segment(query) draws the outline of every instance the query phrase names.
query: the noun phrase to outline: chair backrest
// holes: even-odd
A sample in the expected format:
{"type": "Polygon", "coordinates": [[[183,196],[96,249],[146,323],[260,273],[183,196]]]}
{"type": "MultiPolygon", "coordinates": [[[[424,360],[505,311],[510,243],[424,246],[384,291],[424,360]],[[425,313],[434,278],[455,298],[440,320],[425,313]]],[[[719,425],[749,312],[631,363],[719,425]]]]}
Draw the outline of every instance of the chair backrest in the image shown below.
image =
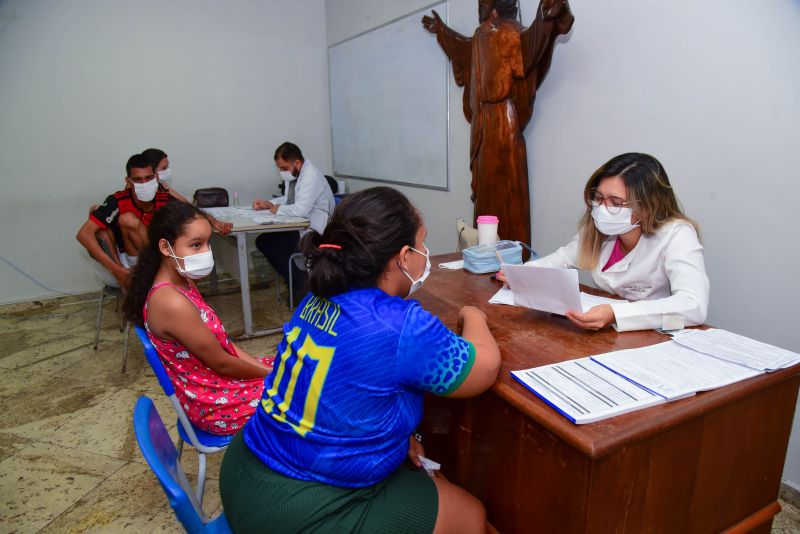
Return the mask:
{"type": "Polygon", "coordinates": [[[134,432],[142,454],[158,479],[178,519],[187,532],[230,532],[224,514],[212,521],[205,515],[196,499],[186,476],[180,464],[177,451],[151,399],[145,396],[140,396],[136,404],[133,418],[134,432]]]}
{"type": "Polygon", "coordinates": [[[136,332],[144,347],[144,353],[162,389],[176,412],[180,427],[185,435],[185,439],[195,448],[205,453],[218,452],[226,447],[232,436],[219,436],[205,433],[201,430],[193,426],[175,393],[175,389],[155,348],[152,344],[144,328],[135,325],[136,332]],[[202,442],[198,434],[203,436],[202,442]]]}
{"type": "Polygon", "coordinates": [[[168,397],[174,394],[174,387],[161,361],[155,348],[152,344],[145,329],[137,325],[135,328],[137,334],[144,347],[144,353],[151,367],[155,374],[158,381],[164,392],[168,397]]]}
{"type": "Polygon", "coordinates": [[[335,195],[338,193],[338,183],[333,177],[328,175],[324,175],[324,176],[326,180],[327,181],[332,193],[335,195]]]}

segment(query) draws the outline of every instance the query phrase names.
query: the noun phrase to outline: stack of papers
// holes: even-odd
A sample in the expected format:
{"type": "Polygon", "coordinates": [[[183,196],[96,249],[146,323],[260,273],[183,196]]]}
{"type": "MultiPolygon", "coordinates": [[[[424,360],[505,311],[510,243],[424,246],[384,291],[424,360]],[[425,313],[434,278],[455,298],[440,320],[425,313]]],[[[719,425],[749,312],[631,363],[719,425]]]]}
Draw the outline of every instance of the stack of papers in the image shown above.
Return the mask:
{"type": "Polygon", "coordinates": [[[203,211],[219,220],[224,221],[234,218],[243,218],[256,224],[302,223],[308,220],[301,217],[291,217],[274,214],[269,210],[254,210],[250,208],[220,207],[215,207],[211,208],[203,208],[203,211]]]}
{"type": "MultiPolygon", "coordinates": [[[[245,216],[246,212],[244,209],[232,207],[213,207],[209,208],[201,208],[204,212],[218,219],[223,219],[241,216],[245,216]]],[[[246,210],[252,213],[253,210],[246,210]]]]}
{"type": "Polygon", "coordinates": [[[792,366],[800,362],[800,354],[758,341],[722,329],[684,330],[673,336],[674,342],[699,352],[749,368],[761,371],[772,371],[792,366]]]}
{"type": "Polygon", "coordinates": [[[589,423],[617,415],[662,403],[665,399],[611,371],[588,358],[583,358],[578,360],[574,360],[521,371],[512,371],[512,376],[560,413],[573,422],[579,424],[589,423]]]}
{"type": "Polygon", "coordinates": [[[282,216],[268,212],[266,214],[258,212],[260,214],[252,217],[253,221],[259,224],[268,224],[291,223],[298,223],[305,222],[306,219],[299,217],[282,216]]]}
{"type": "Polygon", "coordinates": [[[589,423],[656,404],[693,395],[698,392],[719,388],[766,372],[800,363],[800,355],[723,330],[711,329],[704,331],[696,330],[682,331],[671,341],[636,349],[628,349],[511,373],[514,378],[570,420],[577,424],[589,423]]]}

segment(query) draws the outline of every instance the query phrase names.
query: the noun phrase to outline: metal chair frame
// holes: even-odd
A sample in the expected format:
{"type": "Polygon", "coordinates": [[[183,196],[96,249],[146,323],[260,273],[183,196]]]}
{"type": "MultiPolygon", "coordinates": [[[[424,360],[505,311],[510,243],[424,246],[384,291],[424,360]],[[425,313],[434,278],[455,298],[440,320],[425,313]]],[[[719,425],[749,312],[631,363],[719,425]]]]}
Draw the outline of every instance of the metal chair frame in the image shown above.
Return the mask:
{"type": "MultiPolygon", "coordinates": [[[[116,297],[116,310],[119,311],[119,303],[124,294],[120,288],[115,287],[104,284],[100,291],[98,302],[98,312],[96,322],[95,338],[93,348],[96,351],[98,347],[103,313],[103,306],[106,295],[116,297]]],[[[123,359],[121,372],[125,373],[127,369],[128,343],[130,326],[130,322],[121,315],[121,322],[119,328],[120,332],[124,332],[123,343],[123,359]]]]}
{"type": "Polygon", "coordinates": [[[178,459],[182,455],[183,442],[187,442],[198,451],[198,474],[195,492],[196,499],[202,505],[204,491],[207,461],[206,455],[224,451],[232,439],[232,435],[218,435],[205,432],[191,423],[188,418],[175,393],[174,387],[155,348],[150,341],[144,328],[135,325],[136,332],[144,347],[144,352],[148,362],[153,370],[162,389],[169,400],[178,418],[178,459]]]}
{"type": "Polygon", "coordinates": [[[173,444],[160,416],[151,399],[145,396],[140,396],[136,404],[133,416],[134,432],[142,454],[159,481],[178,520],[189,533],[224,534],[232,533],[223,512],[212,519],[202,511],[201,500],[197,499],[180,464],[180,455],[173,444]]]}

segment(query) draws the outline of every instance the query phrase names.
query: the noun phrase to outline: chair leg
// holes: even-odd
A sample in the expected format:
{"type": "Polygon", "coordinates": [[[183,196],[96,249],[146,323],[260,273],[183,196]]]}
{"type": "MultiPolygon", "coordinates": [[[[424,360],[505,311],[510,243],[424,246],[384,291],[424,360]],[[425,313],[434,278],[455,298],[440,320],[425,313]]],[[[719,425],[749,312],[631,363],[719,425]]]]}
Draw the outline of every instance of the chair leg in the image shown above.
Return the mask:
{"type": "Polygon", "coordinates": [[[95,339],[94,342],[93,349],[97,350],[99,339],[100,330],[102,319],[103,307],[105,292],[105,288],[102,288],[100,292],[98,310],[96,325],[95,339]]]}
{"type": "Polygon", "coordinates": [[[123,332],[127,321],[124,316],[124,312],[121,306],[121,295],[115,295],[115,314],[116,312],[120,321],[119,326],[119,333],[123,332]]]}
{"type": "Polygon", "coordinates": [[[198,452],[198,470],[196,490],[196,497],[201,509],[203,500],[206,471],[206,454],[198,452]]]}
{"type": "Polygon", "coordinates": [[[294,256],[290,256],[289,261],[289,280],[288,278],[289,299],[288,306],[290,311],[294,310],[293,309],[293,268],[294,256]]]}
{"type": "Polygon", "coordinates": [[[122,373],[126,373],[127,369],[128,344],[129,336],[130,322],[126,321],[125,324],[124,333],[123,354],[122,373]]]}

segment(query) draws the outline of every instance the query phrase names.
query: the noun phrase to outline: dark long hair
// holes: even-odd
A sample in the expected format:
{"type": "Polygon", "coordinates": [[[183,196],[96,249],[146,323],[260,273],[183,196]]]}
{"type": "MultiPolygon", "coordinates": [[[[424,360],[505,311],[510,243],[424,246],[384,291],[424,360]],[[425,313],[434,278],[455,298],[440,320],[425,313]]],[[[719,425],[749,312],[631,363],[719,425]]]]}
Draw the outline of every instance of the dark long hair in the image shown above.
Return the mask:
{"type": "Polygon", "coordinates": [[[389,187],[375,187],[349,195],[336,207],[331,219],[321,235],[312,230],[303,237],[300,247],[309,267],[308,286],[315,295],[326,298],[354,289],[375,287],[388,262],[405,245],[414,246],[417,232],[422,223],[421,217],[416,209],[402,193],[389,187]],[[322,244],[335,245],[342,249],[325,247],[319,248],[322,244]]]}
{"type": "Polygon", "coordinates": [[[155,172],[162,159],[169,157],[163,150],[156,148],[148,148],[142,152],[142,155],[146,157],[151,163],[153,169],[155,172]]]}
{"type": "Polygon", "coordinates": [[[141,251],[131,276],[131,281],[124,303],[124,311],[127,318],[139,326],[143,326],[143,308],[155,277],[161,265],[163,257],[159,249],[159,241],[164,238],[174,247],[175,241],[183,232],[186,225],[199,217],[205,218],[204,213],[190,204],[176,201],[163,206],[155,212],[148,228],[148,245],[141,251]]]}

